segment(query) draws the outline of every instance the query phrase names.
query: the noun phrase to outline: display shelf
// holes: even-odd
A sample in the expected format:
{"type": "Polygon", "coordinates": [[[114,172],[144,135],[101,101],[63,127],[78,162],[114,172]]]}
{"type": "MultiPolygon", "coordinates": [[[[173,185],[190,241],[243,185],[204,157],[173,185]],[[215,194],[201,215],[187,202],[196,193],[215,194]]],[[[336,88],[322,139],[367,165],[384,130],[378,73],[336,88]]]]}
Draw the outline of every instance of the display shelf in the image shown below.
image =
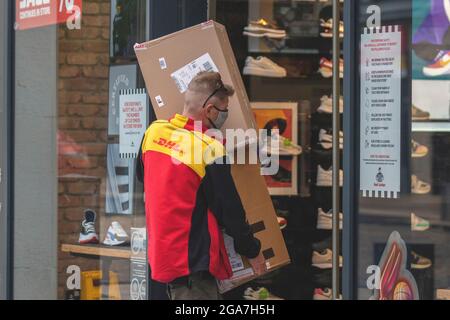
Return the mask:
{"type": "Polygon", "coordinates": [[[129,246],[117,247],[113,247],[102,245],[80,245],[66,244],[62,244],[61,249],[64,253],[65,252],[72,254],[84,255],[101,257],[105,257],[126,259],[130,259],[131,255],[131,250],[129,246]]]}
{"type": "Polygon", "coordinates": [[[440,122],[436,121],[436,122],[432,121],[422,122],[418,122],[413,121],[412,124],[412,131],[415,132],[450,132],[450,122],[440,122]]]}

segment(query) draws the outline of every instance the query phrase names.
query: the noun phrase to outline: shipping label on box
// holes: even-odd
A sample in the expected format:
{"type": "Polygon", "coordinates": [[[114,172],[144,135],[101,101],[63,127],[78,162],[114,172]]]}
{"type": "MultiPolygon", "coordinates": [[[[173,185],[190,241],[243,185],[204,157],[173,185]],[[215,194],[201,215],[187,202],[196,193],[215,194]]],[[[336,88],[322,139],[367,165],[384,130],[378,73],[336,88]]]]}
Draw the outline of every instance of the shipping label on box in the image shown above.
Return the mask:
{"type": "Polygon", "coordinates": [[[243,280],[254,276],[254,272],[251,267],[247,267],[242,257],[235,251],[233,238],[223,232],[225,246],[232,269],[233,273],[232,277],[226,280],[218,281],[217,282],[220,294],[230,290],[235,287],[237,283],[243,280]]]}
{"type": "Polygon", "coordinates": [[[219,72],[218,68],[212,59],[209,53],[206,53],[178,70],[171,74],[172,79],[174,80],[181,94],[182,93],[186,92],[189,84],[194,77],[199,73],[203,71],[210,71],[219,72]]]}

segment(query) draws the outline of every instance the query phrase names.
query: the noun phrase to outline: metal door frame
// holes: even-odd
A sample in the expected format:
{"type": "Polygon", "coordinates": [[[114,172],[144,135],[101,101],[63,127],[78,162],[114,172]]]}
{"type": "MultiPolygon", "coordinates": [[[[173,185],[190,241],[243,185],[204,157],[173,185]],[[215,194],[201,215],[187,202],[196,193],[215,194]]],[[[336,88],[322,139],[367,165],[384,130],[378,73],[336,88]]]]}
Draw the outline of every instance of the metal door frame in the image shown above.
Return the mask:
{"type": "Polygon", "coordinates": [[[14,135],[14,75],[13,71],[14,61],[14,31],[13,27],[14,15],[14,6],[12,1],[2,1],[0,5],[0,11],[2,16],[1,25],[2,34],[0,38],[0,70],[4,78],[1,84],[2,100],[0,104],[0,140],[0,234],[0,300],[7,300],[12,299],[13,295],[13,249],[14,245],[13,240],[13,201],[14,197],[13,190],[13,173],[14,135]]]}

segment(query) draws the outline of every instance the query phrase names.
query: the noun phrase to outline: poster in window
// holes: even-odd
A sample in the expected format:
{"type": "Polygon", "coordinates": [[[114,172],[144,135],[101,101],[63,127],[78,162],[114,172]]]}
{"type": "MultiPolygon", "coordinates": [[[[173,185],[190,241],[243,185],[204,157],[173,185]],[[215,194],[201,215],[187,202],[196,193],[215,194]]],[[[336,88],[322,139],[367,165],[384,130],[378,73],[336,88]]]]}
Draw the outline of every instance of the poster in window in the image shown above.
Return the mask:
{"type": "MultiPolygon", "coordinates": [[[[279,154],[275,155],[270,155],[271,162],[278,161],[278,170],[276,174],[272,175],[264,175],[265,179],[270,195],[297,195],[298,191],[297,184],[298,156],[301,152],[301,147],[297,145],[297,103],[263,102],[256,102],[251,104],[252,109],[255,117],[258,129],[266,129],[269,136],[274,133],[271,131],[278,128],[279,136],[278,140],[280,145],[279,154]]],[[[262,162],[261,166],[272,166],[276,163],[266,163],[262,162]]],[[[263,146],[260,142],[260,148],[263,146]]]]}

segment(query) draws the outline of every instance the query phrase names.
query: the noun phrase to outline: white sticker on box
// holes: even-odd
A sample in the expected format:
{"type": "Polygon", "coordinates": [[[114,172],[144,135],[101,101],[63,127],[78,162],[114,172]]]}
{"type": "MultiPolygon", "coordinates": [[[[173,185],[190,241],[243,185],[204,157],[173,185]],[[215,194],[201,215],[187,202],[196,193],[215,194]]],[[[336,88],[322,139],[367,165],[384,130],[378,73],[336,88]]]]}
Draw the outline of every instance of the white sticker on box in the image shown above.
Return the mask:
{"type": "Polygon", "coordinates": [[[155,101],[156,101],[159,107],[163,107],[164,105],[164,103],[161,96],[160,97],[159,95],[155,97],[155,101]]]}
{"type": "Polygon", "coordinates": [[[232,269],[233,273],[237,273],[236,272],[244,269],[244,264],[241,256],[237,253],[236,252],[234,246],[234,242],[233,238],[228,235],[224,233],[224,240],[225,246],[229,259],[232,269]]]}
{"type": "Polygon", "coordinates": [[[167,66],[165,58],[163,58],[163,57],[159,59],[159,63],[162,70],[168,69],[167,68],[167,66]]]}
{"type": "Polygon", "coordinates": [[[171,74],[171,76],[174,80],[180,92],[182,93],[186,92],[188,86],[191,81],[199,72],[204,71],[209,71],[220,72],[208,52],[178,70],[171,74]]]}

